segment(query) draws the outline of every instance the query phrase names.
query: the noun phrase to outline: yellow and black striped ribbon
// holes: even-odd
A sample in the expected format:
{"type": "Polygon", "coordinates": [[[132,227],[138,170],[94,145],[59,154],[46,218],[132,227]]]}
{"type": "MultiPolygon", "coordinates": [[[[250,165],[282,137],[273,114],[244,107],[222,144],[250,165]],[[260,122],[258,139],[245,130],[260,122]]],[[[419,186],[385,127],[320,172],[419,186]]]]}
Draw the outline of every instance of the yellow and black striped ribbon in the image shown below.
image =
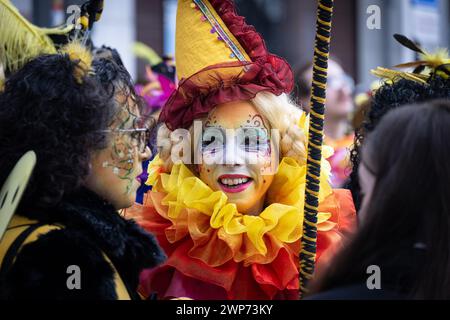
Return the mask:
{"type": "Polygon", "coordinates": [[[322,150],[323,136],[324,113],[325,109],[327,74],[332,22],[333,6],[333,0],[319,0],[317,16],[317,26],[315,42],[313,70],[313,76],[310,109],[310,119],[308,143],[308,153],[305,198],[304,213],[303,236],[301,242],[301,251],[299,256],[300,264],[300,299],[307,289],[308,280],[312,278],[315,268],[317,229],[317,216],[319,203],[318,196],[320,188],[320,181],[322,150]]]}

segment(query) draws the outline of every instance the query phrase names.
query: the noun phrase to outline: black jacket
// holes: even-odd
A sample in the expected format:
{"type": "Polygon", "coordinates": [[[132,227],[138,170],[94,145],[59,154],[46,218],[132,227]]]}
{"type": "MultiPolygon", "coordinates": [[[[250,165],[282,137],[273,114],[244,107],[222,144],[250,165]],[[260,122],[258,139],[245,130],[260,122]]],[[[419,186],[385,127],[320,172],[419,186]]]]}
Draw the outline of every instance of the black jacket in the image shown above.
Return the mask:
{"type": "Polygon", "coordinates": [[[56,208],[44,210],[29,210],[19,214],[46,224],[61,224],[63,229],[54,230],[40,236],[38,240],[24,245],[18,253],[14,262],[6,271],[3,267],[0,277],[0,299],[85,299],[92,300],[107,299],[116,300],[117,296],[114,279],[115,273],[107,259],[109,258],[122,279],[131,297],[138,299],[137,290],[140,272],[144,269],[153,267],[163,262],[165,256],[154,237],[139,227],[135,222],[122,218],[113,207],[88,190],[83,189],[71,196],[65,198],[56,208]],[[67,282],[69,277],[68,268],[74,265],[80,268],[81,289],[68,289],[67,282]]]}

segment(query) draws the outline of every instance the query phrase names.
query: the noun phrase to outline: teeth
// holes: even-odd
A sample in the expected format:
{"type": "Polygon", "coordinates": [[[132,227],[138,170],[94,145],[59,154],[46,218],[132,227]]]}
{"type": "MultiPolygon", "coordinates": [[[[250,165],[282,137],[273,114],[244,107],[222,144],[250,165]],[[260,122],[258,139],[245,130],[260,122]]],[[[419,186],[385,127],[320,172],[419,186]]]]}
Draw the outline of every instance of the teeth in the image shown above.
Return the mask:
{"type": "Polygon", "coordinates": [[[225,185],[231,186],[235,186],[243,184],[248,182],[249,180],[248,178],[244,178],[230,179],[224,178],[226,179],[221,179],[220,182],[225,185]]]}

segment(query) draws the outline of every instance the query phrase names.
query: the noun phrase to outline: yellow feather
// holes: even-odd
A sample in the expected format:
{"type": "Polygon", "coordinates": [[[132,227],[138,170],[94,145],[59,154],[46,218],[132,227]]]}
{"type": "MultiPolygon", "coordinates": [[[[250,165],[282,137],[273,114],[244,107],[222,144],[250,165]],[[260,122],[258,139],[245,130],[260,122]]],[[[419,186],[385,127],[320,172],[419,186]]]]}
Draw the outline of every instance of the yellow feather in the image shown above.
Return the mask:
{"type": "Polygon", "coordinates": [[[1,93],[4,89],[5,81],[5,76],[3,67],[1,63],[0,64],[0,91],[1,93]]]}
{"type": "Polygon", "coordinates": [[[372,74],[380,78],[389,80],[394,81],[402,78],[405,79],[421,83],[426,84],[429,76],[400,71],[393,70],[385,68],[379,67],[376,69],[371,71],[372,74]]]}
{"type": "Polygon", "coordinates": [[[78,68],[75,68],[74,73],[74,77],[76,78],[77,82],[81,84],[83,80],[83,78],[87,76],[92,70],[92,64],[93,58],[91,52],[84,46],[78,41],[74,41],[67,44],[61,49],[61,53],[68,54],[70,59],[73,61],[79,61],[78,68]]]}
{"type": "Polygon", "coordinates": [[[65,35],[69,34],[73,29],[74,31],[75,25],[73,24],[69,25],[63,25],[59,27],[49,28],[38,28],[40,32],[46,35],[65,35]]]}
{"type": "Polygon", "coordinates": [[[162,62],[162,60],[160,56],[151,48],[145,44],[140,42],[136,42],[133,47],[133,51],[136,56],[142,59],[147,60],[150,65],[153,66],[157,65],[162,62]]]}
{"type": "Polygon", "coordinates": [[[4,67],[6,72],[14,72],[21,68],[26,63],[30,60],[42,54],[52,53],[56,53],[56,49],[51,40],[43,31],[26,20],[11,3],[9,0],[0,0],[0,62],[4,67]]]}
{"type": "Polygon", "coordinates": [[[448,49],[443,48],[439,48],[436,52],[432,53],[427,53],[421,54],[421,58],[426,61],[427,61],[428,65],[434,69],[435,69],[444,64],[446,64],[450,63],[450,61],[448,49]]]}

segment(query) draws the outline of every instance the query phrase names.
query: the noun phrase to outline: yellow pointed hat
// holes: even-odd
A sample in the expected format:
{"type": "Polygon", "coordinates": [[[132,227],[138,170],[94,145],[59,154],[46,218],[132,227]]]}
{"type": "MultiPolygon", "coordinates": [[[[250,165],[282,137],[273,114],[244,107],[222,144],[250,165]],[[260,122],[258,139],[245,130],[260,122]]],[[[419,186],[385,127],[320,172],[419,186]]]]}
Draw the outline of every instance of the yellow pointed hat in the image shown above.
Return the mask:
{"type": "Polygon", "coordinates": [[[251,62],[250,58],[237,40],[208,1],[201,1],[195,2],[191,0],[179,1],[177,16],[176,45],[176,51],[175,58],[178,65],[177,72],[179,79],[185,79],[190,77],[199,71],[212,65],[228,62],[235,62],[242,61],[251,62]]]}
{"type": "Polygon", "coordinates": [[[283,59],[269,53],[261,36],[253,27],[245,23],[245,19],[237,14],[233,0],[178,0],[176,36],[176,51],[175,55],[179,84],[179,88],[171,97],[163,109],[160,118],[172,131],[180,127],[188,128],[194,120],[206,116],[210,110],[219,104],[241,100],[248,100],[254,98],[258,92],[268,91],[278,95],[291,92],[293,85],[293,74],[287,62],[283,59]]]}

